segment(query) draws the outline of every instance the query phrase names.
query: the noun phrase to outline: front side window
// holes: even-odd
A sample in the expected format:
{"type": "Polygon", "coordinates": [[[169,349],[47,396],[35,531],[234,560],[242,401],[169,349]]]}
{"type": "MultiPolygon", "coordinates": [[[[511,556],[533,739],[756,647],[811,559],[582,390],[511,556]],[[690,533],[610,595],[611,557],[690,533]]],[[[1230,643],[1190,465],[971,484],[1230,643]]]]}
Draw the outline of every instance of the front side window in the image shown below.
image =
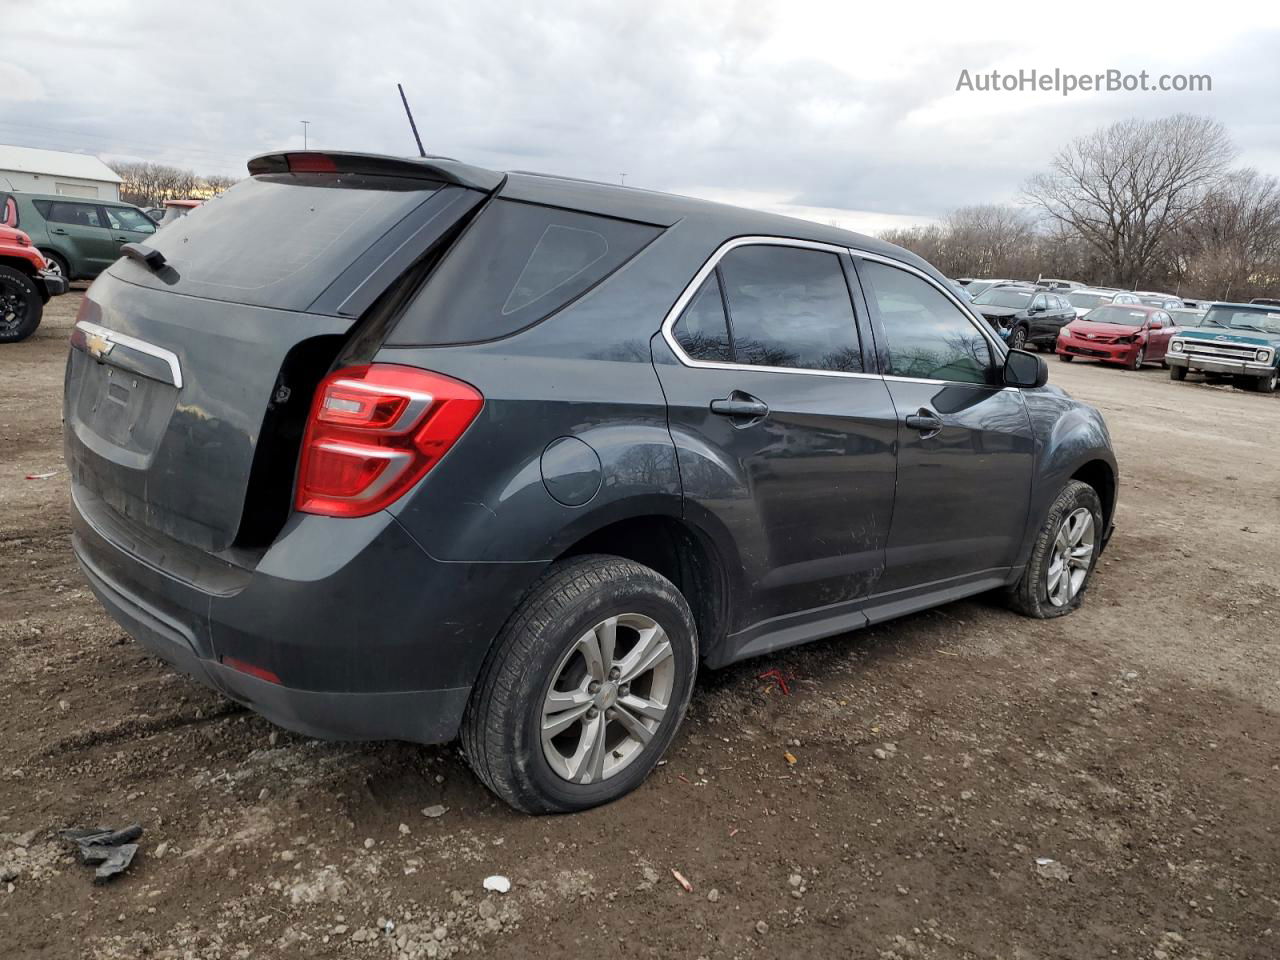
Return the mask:
{"type": "Polygon", "coordinates": [[[869,282],[869,293],[878,308],[887,342],[883,351],[886,374],[912,378],[986,384],[995,383],[995,369],[990,345],[967,315],[939,290],[918,276],[901,269],[872,261],[863,261],[858,264],[859,275],[869,282]]]}
{"type": "Polygon", "coordinates": [[[131,208],[121,207],[119,208],[106,206],[102,209],[106,216],[111,229],[148,233],[154,232],[155,226],[142,212],[131,208]]]}

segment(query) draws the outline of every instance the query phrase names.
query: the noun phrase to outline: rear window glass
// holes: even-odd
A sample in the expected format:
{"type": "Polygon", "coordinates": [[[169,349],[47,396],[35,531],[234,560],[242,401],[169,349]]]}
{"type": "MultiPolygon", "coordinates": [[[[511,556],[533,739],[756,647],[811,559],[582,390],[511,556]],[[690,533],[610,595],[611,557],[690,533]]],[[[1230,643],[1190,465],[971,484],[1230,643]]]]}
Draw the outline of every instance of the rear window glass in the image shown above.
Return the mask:
{"type": "Polygon", "coordinates": [[[628,260],[660,232],[659,227],[509,200],[498,200],[485,210],[449,253],[405,312],[391,339],[399,344],[443,344],[485,341],[505,336],[538,322],[589,290],[628,260]]]}
{"type": "Polygon", "coordinates": [[[171,271],[162,276],[133,261],[120,260],[110,271],[129,281],[194,296],[285,309],[305,309],[346,268],[394,225],[434,194],[440,184],[418,180],[324,174],[285,174],[251,177],[180,218],[168,223],[145,242],[164,254],[171,271]]]}

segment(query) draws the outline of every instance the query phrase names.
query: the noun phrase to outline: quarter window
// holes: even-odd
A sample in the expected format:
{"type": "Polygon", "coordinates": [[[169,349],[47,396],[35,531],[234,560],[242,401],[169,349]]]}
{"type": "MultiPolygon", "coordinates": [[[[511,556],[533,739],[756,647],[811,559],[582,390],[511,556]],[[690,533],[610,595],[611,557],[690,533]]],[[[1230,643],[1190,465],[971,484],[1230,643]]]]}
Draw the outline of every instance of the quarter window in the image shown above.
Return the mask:
{"type": "Polygon", "coordinates": [[[673,328],[673,333],[677,341],[688,356],[696,360],[720,362],[732,362],[733,356],[727,321],[717,275],[714,271],[706,278],[673,328]]]}
{"type": "Polygon", "coordinates": [[[878,309],[887,341],[882,362],[886,374],[904,377],[984,384],[994,383],[994,364],[989,343],[965,313],[935,287],[907,271],[873,261],[861,261],[858,266],[859,275],[868,282],[869,292],[878,309]]]}

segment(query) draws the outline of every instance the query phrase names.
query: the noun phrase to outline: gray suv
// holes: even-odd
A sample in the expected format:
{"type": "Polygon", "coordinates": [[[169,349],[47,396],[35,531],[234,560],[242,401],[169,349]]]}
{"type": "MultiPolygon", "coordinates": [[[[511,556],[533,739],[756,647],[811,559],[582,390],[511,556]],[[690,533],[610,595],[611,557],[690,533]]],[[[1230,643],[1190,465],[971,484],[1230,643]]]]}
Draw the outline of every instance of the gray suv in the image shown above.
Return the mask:
{"type": "Polygon", "coordinates": [[[74,330],[65,383],[65,452],[72,479],[74,550],[98,598],[133,637],[176,667],[287,728],[318,737],[443,742],[458,737],[477,776],[510,805],[529,812],[574,811],[619,798],[644,780],[678,730],[700,665],[716,667],[992,590],[1029,617],[1063,616],[1079,606],[1113,523],[1117,468],[1101,415],[1048,384],[1040,357],[1007,349],[934,268],[901,248],[838,229],[665,194],[527,173],[502,174],[443,159],[297,152],[254,158],[248,178],[205,209],[134,245],[91,286],[74,330]]]}

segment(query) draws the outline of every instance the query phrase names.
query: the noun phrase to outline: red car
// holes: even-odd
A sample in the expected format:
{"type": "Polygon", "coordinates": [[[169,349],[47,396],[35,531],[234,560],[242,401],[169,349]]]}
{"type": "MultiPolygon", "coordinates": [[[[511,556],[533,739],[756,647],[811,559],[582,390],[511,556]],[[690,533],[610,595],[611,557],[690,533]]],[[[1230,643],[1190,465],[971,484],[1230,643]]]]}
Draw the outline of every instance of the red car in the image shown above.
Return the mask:
{"type": "Polygon", "coordinates": [[[29,336],[39,325],[45,303],[52,297],[66,292],[68,285],[64,276],[48,273],[48,262],[33,245],[27,234],[9,225],[16,221],[15,205],[8,194],[0,194],[0,343],[20,341],[29,336]]]}
{"type": "Polygon", "coordinates": [[[1169,313],[1161,307],[1133,304],[1116,305],[1108,304],[1094,309],[1084,316],[1068,323],[1060,330],[1055,349],[1061,361],[1068,362],[1078,357],[1122,365],[1135,371],[1148,362],[1163,361],[1176,326],[1169,313]]]}

